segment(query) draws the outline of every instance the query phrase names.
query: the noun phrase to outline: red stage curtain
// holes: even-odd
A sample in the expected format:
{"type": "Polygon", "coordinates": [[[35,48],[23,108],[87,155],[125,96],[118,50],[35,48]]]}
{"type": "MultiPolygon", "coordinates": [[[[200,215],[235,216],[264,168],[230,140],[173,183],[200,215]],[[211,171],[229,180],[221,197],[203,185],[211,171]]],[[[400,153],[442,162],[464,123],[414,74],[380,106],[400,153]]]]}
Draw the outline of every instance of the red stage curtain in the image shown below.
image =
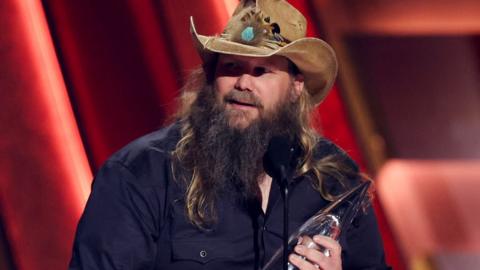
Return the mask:
{"type": "Polygon", "coordinates": [[[17,269],[64,269],[71,252],[71,244],[75,227],[89,192],[91,173],[78,131],[45,19],[40,2],[35,0],[2,0],[0,6],[0,97],[0,213],[13,258],[12,261],[17,269]]]}
{"type": "Polygon", "coordinates": [[[221,1],[188,1],[184,0],[170,1],[78,1],[44,0],[45,6],[66,76],[68,86],[85,143],[94,168],[102,164],[108,156],[131,140],[160,126],[175,108],[175,100],[184,72],[201,63],[192,46],[189,33],[189,15],[197,18],[198,28],[212,33],[220,30],[227,18],[225,7],[221,1]]]}

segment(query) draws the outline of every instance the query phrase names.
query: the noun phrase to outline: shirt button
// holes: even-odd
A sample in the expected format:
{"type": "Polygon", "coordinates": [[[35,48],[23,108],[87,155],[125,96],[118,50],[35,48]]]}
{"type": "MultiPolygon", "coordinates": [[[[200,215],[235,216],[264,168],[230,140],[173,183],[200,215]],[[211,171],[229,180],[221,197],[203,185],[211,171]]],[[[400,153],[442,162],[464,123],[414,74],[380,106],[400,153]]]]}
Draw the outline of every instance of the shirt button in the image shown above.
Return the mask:
{"type": "Polygon", "coordinates": [[[267,229],[266,225],[265,227],[264,225],[262,229],[264,230],[262,231],[264,231],[268,230],[267,229]]]}
{"type": "Polygon", "coordinates": [[[200,251],[200,257],[205,258],[207,256],[207,252],[205,250],[201,250],[203,251],[200,251]]]}

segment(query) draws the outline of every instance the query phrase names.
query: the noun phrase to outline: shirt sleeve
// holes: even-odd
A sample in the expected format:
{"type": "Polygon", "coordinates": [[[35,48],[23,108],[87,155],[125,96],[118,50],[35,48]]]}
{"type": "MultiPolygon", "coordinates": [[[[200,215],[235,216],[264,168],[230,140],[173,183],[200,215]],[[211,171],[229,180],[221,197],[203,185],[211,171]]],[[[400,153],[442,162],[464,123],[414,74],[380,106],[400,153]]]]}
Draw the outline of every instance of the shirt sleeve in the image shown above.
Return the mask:
{"type": "Polygon", "coordinates": [[[159,207],[161,200],[155,187],[138,183],[130,170],[120,163],[110,161],[103,166],[95,178],[90,196],[83,214],[78,225],[74,243],[72,259],[69,266],[70,270],[90,269],[88,270],[103,269],[152,269],[157,251],[156,241],[158,237],[159,215],[160,211],[159,207]]]}
{"type": "Polygon", "coordinates": [[[354,220],[352,224],[344,236],[339,240],[342,247],[343,269],[347,270],[351,269],[360,270],[377,270],[392,269],[386,264],[385,259],[383,245],[373,208],[370,206],[354,220]]]}

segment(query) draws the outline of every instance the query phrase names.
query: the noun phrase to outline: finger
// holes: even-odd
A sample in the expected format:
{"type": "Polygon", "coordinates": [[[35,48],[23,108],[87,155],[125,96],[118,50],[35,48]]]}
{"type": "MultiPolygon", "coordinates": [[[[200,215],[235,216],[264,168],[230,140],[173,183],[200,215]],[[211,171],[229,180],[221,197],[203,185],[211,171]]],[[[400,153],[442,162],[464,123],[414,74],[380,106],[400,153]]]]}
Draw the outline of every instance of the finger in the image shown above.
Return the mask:
{"type": "Polygon", "coordinates": [[[292,253],[289,257],[289,261],[298,268],[302,270],[316,270],[320,269],[318,266],[313,264],[297,255],[292,253]]]}
{"type": "Polygon", "coordinates": [[[295,252],[299,255],[304,257],[309,261],[315,264],[322,266],[326,264],[328,259],[322,252],[316,249],[308,248],[302,245],[297,245],[294,249],[295,252]]]}
{"type": "MultiPolygon", "coordinates": [[[[312,269],[311,266],[313,266],[317,269],[342,269],[341,265],[342,265],[341,257],[341,253],[333,254],[329,257],[325,256],[323,252],[316,249],[307,248],[302,245],[297,245],[294,250],[300,256],[306,259],[308,263],[309,268],[298,268],[303,270],[306,269],[312,269]]],[[[306,267],[307,264],[303,263],[302,262],[301,267],[306,267]]]]}
{"type": "Polygon", "coordinates": [[[317,235],[313,238],[315,242],[315,243],[323,247],[324,249],[329,250],[330,255],[336,255],[341,254],[341,247],[339,243],[333,239],[329,237],[317,235]]]}
{"type": "Polygon", "coordinates": [[[303,236],[301,241],[300,244],[305,246],[309,248],[314,248],[318,249],[320,248],[311,237],[307,236],[303,236]]]}
{"type": "Polygon", "coordinates": [[[300,235],[297,240],[297,245],[302,243],[303,239],[302,235],[301,237],[300,235]]]}

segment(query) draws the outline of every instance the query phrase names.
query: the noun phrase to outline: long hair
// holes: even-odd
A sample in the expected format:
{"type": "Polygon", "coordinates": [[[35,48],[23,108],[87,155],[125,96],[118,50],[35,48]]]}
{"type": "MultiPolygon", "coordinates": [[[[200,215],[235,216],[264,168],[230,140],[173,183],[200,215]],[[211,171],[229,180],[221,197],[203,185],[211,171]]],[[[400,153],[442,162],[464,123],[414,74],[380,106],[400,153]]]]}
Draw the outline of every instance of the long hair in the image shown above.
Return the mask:
{"type": "MultiPolygon", "coordinates": [[[[200,91],[204,91],[207,86],[213,84],[213,64],[208,64],[193,71],[182,89],[182,95],[180,99],[180,107],[176,116],[181,126],[181,136],[173,153],[172,165],[175,175],[180,175],[176,180],[181,182],[186,187],[185,198],[185,206],[188,219],[199,228],[204,228],[216,220],[215,201],[215,195],[203,182],[194,160],[187,158],[189,147],[192,147],[194,130],[188,120],[191,111],[192,105],[200,91]],[[188,170],[189,174],[179,174],[175,173],[180,168],[188,170]]],[[[315,106],[308,91],[304,89],[299,97],[298,104],[300,112],[297,117],[301,127],[298,136],[303,155],[296,171],[296,176],[305,175],[310,178],[313,186],[326,200],[334,200],[337,194],[333,194],[324,183],[326,179],[333,179],[338,184],[346,189],[349,185],[347,179],[357,172],[347,165],[343,160],[339,160],[337,155],[331,155],[318,159],[314,158],[314,150],[321,137],[311,125],[311,113],[315,106]]],[[[292,64],[291,74],[297,73],[296,67],[292,64]]]]}

